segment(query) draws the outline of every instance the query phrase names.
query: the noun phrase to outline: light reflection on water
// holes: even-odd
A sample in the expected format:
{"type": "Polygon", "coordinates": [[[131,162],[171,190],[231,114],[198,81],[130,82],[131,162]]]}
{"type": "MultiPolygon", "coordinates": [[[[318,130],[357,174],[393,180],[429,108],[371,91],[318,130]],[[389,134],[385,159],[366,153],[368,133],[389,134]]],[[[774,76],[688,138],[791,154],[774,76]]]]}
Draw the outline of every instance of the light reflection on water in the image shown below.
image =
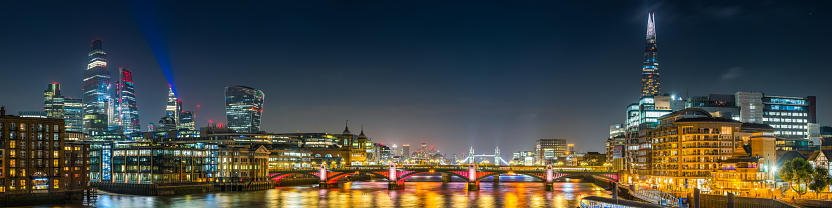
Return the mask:
{"type": "MultiPolygon", "coordinates": [[[[593,184],[569,182],[555,183],[555,192],[546,192],[541,182],[522,182],[494,184],[490,182],[481,182],[479,191],[467,192],[465,182],[454,182],[448,183],[407,181],[405,190],[387,190],[387,181],[380,182],[354,182],[339,184],[341,188],[320,190],[316,185],[285,187],[262,191],[244,192],[224,192],[178,196],[147,197],[143,196],[103,195],[93,207],[190,207],[197,208],[220,207],[242,207],[246,208],[263,207],[328,207],[332,208],[351,207],[359,208],[366,207],[435,207],[439,208],[490,207],[578,207],[580,198],[588,196],[600,196],[609,197],[609,192],[593,184]]],[[[501,178],[504,183],[507,178],[501,178]]]]}

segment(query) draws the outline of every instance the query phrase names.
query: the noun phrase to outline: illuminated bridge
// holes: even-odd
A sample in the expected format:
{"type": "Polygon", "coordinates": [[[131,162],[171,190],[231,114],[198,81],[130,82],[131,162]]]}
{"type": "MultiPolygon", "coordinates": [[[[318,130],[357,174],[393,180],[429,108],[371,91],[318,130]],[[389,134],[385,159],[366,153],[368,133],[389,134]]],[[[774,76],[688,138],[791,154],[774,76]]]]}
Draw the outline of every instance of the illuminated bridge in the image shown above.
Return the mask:
{"type": "Polygon", "coordinates": [[[344,177],[355,174],[368,174],[375,175],[389,180],[388,188],[392,190],[403,189],[405,180],[410,177],[425,173],[441,173],[448,176],[456,176],[466,180],[468,184],[468,191],[475,191],[479,189],[479,182],[483,179],[504,174],[524,175],[539,179],[544,181],[547,192],[553,190],[553,181],[562,178],[577,176],[588,176],[618,183],[619,178],[618,173],[602,167],[572,167],[554,168],[550,165],[545,167],[533,167],[523,166],[519,167],[505,166],[496,166],[478,167],[474,164],[469,164],[469,167],[461,166],[406,166],[398,167],[395,163],[388,166],[367,166],[329,169],[325,165],[321,165],[320,168],[312,169],[295,169],[277,170],[271,171],[269,175],[271,179],[278,182],[283,178],[294,175],[308,175],[313,176],[319,179],[320,188],[337,187],[337,181],[344,177]]]}

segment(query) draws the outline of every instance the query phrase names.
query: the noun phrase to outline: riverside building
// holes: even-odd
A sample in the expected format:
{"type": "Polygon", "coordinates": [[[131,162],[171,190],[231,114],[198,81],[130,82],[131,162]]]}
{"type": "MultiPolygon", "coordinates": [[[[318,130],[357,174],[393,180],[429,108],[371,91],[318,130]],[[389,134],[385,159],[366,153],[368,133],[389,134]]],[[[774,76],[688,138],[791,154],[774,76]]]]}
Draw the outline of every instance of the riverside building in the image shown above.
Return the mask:
{"type": "Polygon", "coordinates": [[[649,137],[652,141],[652,172],[650,180],[663,188],[674,190],[679,189],[700,188],[713,171],[720,168],[720,161],[730,158],[734,149],[734,132],[740,132],[742,123],[731,119],[712,117],[706,110],[690,108],[666,115],[660,118],[658,124],[654,130],[648,131],[649,137]]]}
{"type": "Polygon", "coordinates": [[[79,146],[65,143],[65,131],[64,120],[60,119],[24,117],[5,115],[5,108],[0,108],[0,194],[56,193],[85,188],[87,183],[85,170],[86,162],[84,158],[86,154],[86,149],[83,145],[79,146]]]}

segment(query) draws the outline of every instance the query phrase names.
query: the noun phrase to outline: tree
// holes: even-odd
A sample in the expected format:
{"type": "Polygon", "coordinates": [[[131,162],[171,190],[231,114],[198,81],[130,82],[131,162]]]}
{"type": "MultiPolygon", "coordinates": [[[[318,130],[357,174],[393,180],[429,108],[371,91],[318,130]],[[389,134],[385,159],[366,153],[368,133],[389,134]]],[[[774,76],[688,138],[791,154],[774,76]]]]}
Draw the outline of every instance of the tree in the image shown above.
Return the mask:
{"type": "Polygon", "coordinates": [[[791,189],[796,193],[801,196],[807,193],[808,190],[804,186],[812,180],[814,171],[811,164],[801,158],[796,158],[791,161],[785,162],[783,166],[778,173],[778,176],[784,181],[788,182],[791,189]]]}
{"type": "Polygon", "coordinates": [[[826,187],[832,184],[832,177],[829,173],[827,169],[821,166],[816,166],[818,167],[815,167],[812,173],[812,182],[808,187],[816,193],[816,198],[820,199],[819,198],[819,194],[826,189],[826,187]]]}

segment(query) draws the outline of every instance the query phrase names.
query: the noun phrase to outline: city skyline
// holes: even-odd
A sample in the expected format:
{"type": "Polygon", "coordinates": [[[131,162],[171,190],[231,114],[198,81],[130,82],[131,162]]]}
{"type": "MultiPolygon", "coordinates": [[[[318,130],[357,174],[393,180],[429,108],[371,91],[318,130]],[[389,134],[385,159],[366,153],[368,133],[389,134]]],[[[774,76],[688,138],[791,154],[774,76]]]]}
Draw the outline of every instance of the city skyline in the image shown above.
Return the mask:
{"type": "MultiPolygon", "coordinates": [[[[527,4],[517,10],[532,11],[522,15],[518,12],[469,24],[473,20],[451,11],[437,11],[439,17],[414,20],[402,15],[390,20],[372,22],[393,28],[381,29],[363,22],[379,14],[353,14],[356,20],[335,21],[336,15],[308,21],[329,24],[346,31],[333,36],[319,34],[303,39],[304,31],[270,37],[276,30],[259,31],[255,25],[220,24],[222,29],[241,28],[251,34],[222,33],[231,37],[212,36],[176,30],[176,26],[192,20],[167,11],[160,14],[173,22],[160,26],[168,36],[173,76],[165,76],[153,47],[146,28],[136,27],[132,15],[117,15],[103,27],[84,27],[85,32],[73,32],[67,37],[45,39],[57,48],[42,55],[51,60],[34,70],[12,71],[11,77],[36,77],[1,84],[4,93],[17,95],[22,99],[4,99],[2,104],[15,111],[38,110],[29,106],[42,103],[43,84],[56,82],[62,84],[64,96],[78,98],[86,44],[100,36],[105,40],[109,70],[122,67],[132,70],[139,85],[135,89],[143,124],[152,123],[164,114],[167,80],[173,80],[177,97],[181,96],[186,109],[204,106],[195,126],[205,126],[210,121],[225,123],[225,104],[220,94],[225,87],[233,85],[251,86],[270,96],[264,106],[262,130],[269,132],[338,132],[348,119],[366,126],[375,142],[395,144],[428,142],[449,153],[464,153],[470,145],[477,149],[490,150],[498,146],[507,153],[530,150],[535,140],[549,138],[566,139],[585,151],[602,152],[609,125],[623,122],[625,115],[621,110],[628,104],[637,101],[639,56],[643,42],[645,9],[638,9],[639,5],[625,5],[634,9],[611,11],[602,9],[587,12],[589,26],[563,21],[568,15],[529,7],[538,6],[554,10],[553,5],[527,4]],[[239,56],[224,51],[256,51],[264,53],[239,56]],[[564,26],[584,33],[580,35],[561,33],[564,26]],[[447,33],[447,28],[461,26],[465,31],[447,33]],[[346,23],[356,24],[357,29],[339,28],[346,23]],[[417,29],[430,29],[436,27],[443,29],[418,33],[417,29]],[[216,44],[216,48],[202,46],[200,41],[216,44]],[[581,44],[568,42],[578,38],[587,39],[581,44]],[[363,47],[359,45],[377,40],[382,42],[363,47]],[[596,57],[568,55],[569,51],[596,57]],[[266,42],[265,46],[249,46],[259,41],[266,42]],[[404,28],[401,23],[421,23],[404,28]],[[579,85],[597,85],[574,90],[579,85]],[[475,32],[492,33],[489,37],[475,32]],[[444,45],[430,45],[434,40],[444,45]],[[48,72],[40,77],[38,70],[48,72]],[[249,35],[256,40],[243,40],[249,35]],[[494,26],[479,25],[496,22],[494,26]],[[338,42],[326,42],[332,37],[338,42]],[[413,38],[418,43],[406,43],[413,38]]],[[[828,14],[814,12],[806,5],[788,4],[743,6],[705,5],[716,11],[694,13],[679,6],[659,5],[650,10],[656,13],[657,29],[662,35],[663,91],[685,97],[742,91],[755,91],[775,95],[817,95],[821,106],[832,101],[824,92],[830,84],[820,82],[831,74],[820,69],[829,65],[822,48],[831,42],[822,38],[794,39],[803,36],[829,35],[828,14]],[[754,15],[771,20],[770,25],[747,24],[746,15],[754,15]],[[785,69],[806,77],[782,78],[775,73],[785,69]],[[785,27],[801,28],[800,36],[784,32],[785,27]],[[689,33],[697,30],[720,37],[701,37],[689,33]],[[779,5],[785,7],[784,15],[771,15],[779,5]],[[694,74],[706,74],[707,79],[689,79],[694,74]],[[791,50],[802,50],[808,53],[787,54],[791,50]],[[721,56],[713,57],[714,50],[718,50],[721,56]],[[762,49],[757,44],[772,45],[762,49]]],[[[476,17],[490,15],[500,4],[492,3],[477,10],[460,6],[456,8],[476,17]]],[[[272,19],[284,27],[320,32],[333,32],[329,29],[303,27],[302,23],[288,23],[272,19]]],[[[24,50],[22,54],[4,54],[9,60],[45,58],[24,50]]],[[[18,34],[4,34],[2,39],[32,42],[43,34],[20,38],[18,34]]],[[[827,108],[818,108],[818,122],[825,126],[831,113],[827,108]]],[[[22,66],[2,60],[2,69],[15,69],[22,66]]],[[[242,5],[235,11],[264,11],[242,5]]],[[[20,43],[10,43],[8,52],[22,48],[20,43]]],[[[211,29],[196,25],[189,28],[207,32],[211,29]]],[[[287,17],[312,17],[292,12],[287,17]]],[[[343,5],[360,11],[362,5],[343,5]]],[[[2,22],[7,29],[16,23],[2,22]]],[[[217,9],[210,6],[198,5],[204,9],[217,9]]],[[[304,8],[304,4],[298,4],[291,7],[304,8]]],[[[414,11],[403,8],[394,11],[414,11]]]]}

